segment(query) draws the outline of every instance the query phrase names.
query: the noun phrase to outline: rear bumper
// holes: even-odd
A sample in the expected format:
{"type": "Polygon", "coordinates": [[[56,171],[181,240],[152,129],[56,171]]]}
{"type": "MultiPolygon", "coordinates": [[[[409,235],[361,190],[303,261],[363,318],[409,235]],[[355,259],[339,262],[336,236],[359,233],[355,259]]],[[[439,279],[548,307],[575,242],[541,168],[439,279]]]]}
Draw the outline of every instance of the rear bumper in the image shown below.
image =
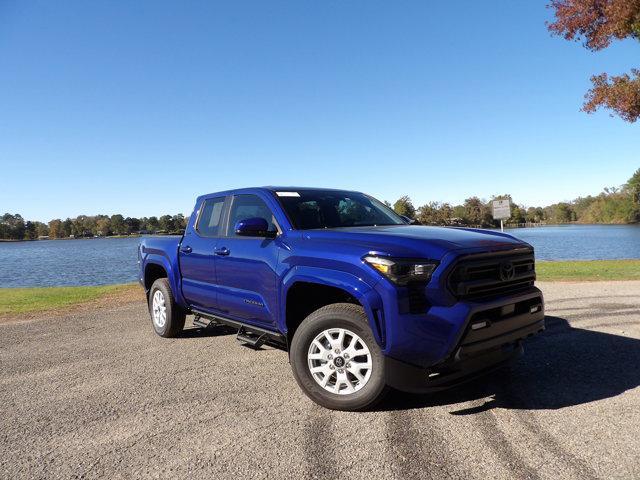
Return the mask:
{"type": "Polygon", "coordinates": [[[526,294],[509,300],[502,305],[491,305],[487,308],[473,309],[465,320],[463,329],[444,359],[426,368],[388,356],[385,358],[387,384],[402,391],[417,392],[436,391],[459,384],[488,372],[509,362],[523,353],[522,340],[544,330],[544,308],[542,294],[536,289],[526,294]]]}

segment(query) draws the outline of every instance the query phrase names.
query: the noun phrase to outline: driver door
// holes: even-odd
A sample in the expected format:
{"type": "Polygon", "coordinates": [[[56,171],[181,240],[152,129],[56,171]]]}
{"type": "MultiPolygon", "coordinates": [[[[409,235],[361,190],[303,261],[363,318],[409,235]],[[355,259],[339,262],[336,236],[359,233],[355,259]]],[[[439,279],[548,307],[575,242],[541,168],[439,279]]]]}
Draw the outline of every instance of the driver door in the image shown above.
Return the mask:
{"type": "Polygon", "coordinates": [[[218,286],[218,300],[219,308],[232,318],[260,326],[274,326],[278,310],[276,272],[280,242],[279,238],[253,237],[239,236],[235,234],[235,226],[238,221],[250,218],[265,218],[271,231],[278,231],[279,228],[271,210],[263,199],[253,194],[241,194],[232,197],[229,209],[227,234],[219,238],[216,250],[216,271],[218,286]]]}

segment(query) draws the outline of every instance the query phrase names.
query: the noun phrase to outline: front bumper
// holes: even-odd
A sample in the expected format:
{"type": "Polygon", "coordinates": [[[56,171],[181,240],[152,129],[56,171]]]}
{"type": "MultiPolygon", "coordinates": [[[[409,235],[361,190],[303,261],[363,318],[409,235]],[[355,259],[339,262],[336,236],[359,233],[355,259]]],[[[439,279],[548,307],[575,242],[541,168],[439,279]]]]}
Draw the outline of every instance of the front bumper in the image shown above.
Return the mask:
{"type": "Polygon", "coordinates": [[[386,355],[386,378],[389,385],[400,390],[414,392],[434,391],[450,387],[485,373],[510,361],[522,353],[522,340],[544,330],[544,307],[542,294],[536,287],[527,292],[516,296],[506,297],[498,301],[472,305],[462,322],[458,333],[450,337],[450,343],[440,360],[425,366],[399,359],[394,356],[386,355]]]}
{"type": "Polygon", "coordinates": [[[431,369],[424,369],[390,358],[386,358],[386,380],[388,385],[401,391],[415,393],[427,393],[440,391],[457,386],[481,376],[486,375],[510,363],[519,357],[523,352],[522,342],[519,341],[505,347],[484,353],[472,359],[453,362],[449,365],[431,369]]]}

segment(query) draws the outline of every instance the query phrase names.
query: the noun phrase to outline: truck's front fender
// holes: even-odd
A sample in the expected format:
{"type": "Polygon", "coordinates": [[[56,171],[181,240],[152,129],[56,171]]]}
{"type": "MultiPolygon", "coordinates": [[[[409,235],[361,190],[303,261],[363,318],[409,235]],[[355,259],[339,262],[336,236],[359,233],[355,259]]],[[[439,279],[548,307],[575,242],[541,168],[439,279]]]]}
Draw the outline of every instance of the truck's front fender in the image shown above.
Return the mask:
{"type": "Polygon", "coordinates": [[[385,339],[385,333],[384,316],[381,297],[372,287],[361,278],[348,272],[309,266],[295,266],[282,279],[280,302],[279,329],[283,332],[287,331],[286,319],[287,315],[286,308],[289,289],[298,282],[315,284],[337,288],[346,292],[357,300],[363,307],[367,316],[370,327],[378,343],[383,347],[385,339]]]}

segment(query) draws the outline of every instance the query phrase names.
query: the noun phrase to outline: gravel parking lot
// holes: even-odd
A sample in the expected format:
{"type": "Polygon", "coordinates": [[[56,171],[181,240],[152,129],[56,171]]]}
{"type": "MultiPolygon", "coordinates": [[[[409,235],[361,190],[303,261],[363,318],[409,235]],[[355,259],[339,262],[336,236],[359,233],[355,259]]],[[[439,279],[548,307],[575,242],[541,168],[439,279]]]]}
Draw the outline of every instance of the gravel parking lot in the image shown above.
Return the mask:
{"type": "Polygon", "coordinates": [[[302,394],[291,375],[285,352],[269,348],[255,351],[240,345],[226,330],[207,332],[191,328],[179,339],[161,339],[153,333],[143,301],[77,311],[62,316],[0,324],[0,478],[321,478],[326,480],[344,476],[355,478],[640,478],[640,282],[541,283],[547,302],[547,332],[527,342],[525,356],[509,369],[455,390],[431,396],[392,394],[376,411],[364,413],[331,412],[315,405],[302,394]]]}

